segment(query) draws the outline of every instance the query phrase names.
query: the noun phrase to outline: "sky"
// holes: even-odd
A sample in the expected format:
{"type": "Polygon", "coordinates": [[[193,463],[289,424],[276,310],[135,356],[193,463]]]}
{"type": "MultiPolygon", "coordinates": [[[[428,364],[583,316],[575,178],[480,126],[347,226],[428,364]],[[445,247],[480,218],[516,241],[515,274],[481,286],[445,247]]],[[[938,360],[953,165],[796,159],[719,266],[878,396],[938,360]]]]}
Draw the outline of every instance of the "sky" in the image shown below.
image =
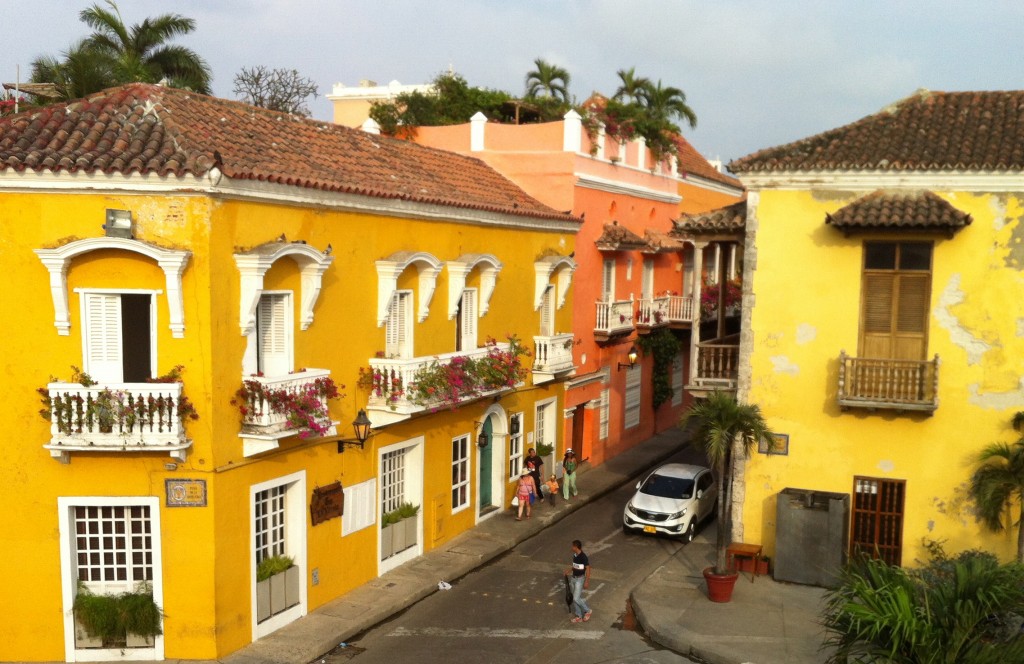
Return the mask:
{"type": "MultiPolygon", "coordinates": [[[[617,70],[635,67],[638,75],[682,89],[699,120],[696,129],[684,128],[684,134],[708,159],[730,160],[855,121],[923,88],[948,91],[1024,89],[1024,2],[1002,0],[601,0],[122,0],[117,4],[127,25],[167,12],[194,18],[197,30],[173,41],[197,51],[212,67],[214,95],[234,99],[233,78],[244,67],[292,68],[319,85],[319,95],[308,103],[315,119],[331,120],[330,94],[335,83],[356,86],[361,79],[408,84],[426,83],[450,66],[474,85],[522,94],[525,76],[538,56],[570,72],[570,93],[581,101],[595,91],[611,96],[618,84],[617,70]]],[[[27,79],[31,61],[42,55],[58,56],[90,30],[77,16],[89,0],[39,0],[29,3],[0,0],[0,80],[27,79]]]]}

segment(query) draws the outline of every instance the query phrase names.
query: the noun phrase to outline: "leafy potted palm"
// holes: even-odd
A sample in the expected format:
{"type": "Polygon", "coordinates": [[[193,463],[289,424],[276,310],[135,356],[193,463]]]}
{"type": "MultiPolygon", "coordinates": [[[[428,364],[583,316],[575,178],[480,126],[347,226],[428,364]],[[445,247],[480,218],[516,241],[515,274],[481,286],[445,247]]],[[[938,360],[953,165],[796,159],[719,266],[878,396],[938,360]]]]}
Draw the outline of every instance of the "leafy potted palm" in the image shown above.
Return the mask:
{"type": "Polygon", "coordinates": [[[716,557],[715,566],[704,570],[710,600],[720,602],[729,602],[738,573],[727,568],[726,553],[732,535],[731,506],[737,453],[746,456],[762,441],[771,442],[771,434],[758,406],[753,404],[741,404],[731,394],[715,391],[708,397],[699,401],[684,414],[680,424],[684,428],[691,424],[694,428],[693,442],[706,454],[718,487],[716,557]]]}

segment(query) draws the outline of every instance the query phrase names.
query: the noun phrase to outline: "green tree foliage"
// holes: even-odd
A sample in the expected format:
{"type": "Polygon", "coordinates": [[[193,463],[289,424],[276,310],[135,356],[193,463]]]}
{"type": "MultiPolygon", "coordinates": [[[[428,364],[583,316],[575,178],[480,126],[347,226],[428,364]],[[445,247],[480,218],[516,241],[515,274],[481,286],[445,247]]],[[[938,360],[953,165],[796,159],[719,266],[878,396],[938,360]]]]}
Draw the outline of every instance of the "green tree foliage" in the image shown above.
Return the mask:
{"type": "Polygon", "coordinates": [[[638,77],[635,73],[635,66],[627,70],[623,69],[618,71],[617,74],[621,83],[613,96],[613,100],[639,104],[642,100],[644,91],[651,85],[650,80],[644,77],[638,77]]]}
{"type": "Polygon", "coordinates": [[[200,56],[188,48],[168,43],[176,37],[188,34],[195,29],[195,20],[175,14],[165,14],[144,20],[129,27],[125,25],[115,1],[107,0],[106,7],[96,4],[81,11],[79,17],[94,32],[63,53],[63,60],[44,55],[32,63],[32,82],[54,83],[63,100],[77,98],[114,85],[135,82],[155,83],[165,80],[169,86],[187,88],[206,95],[210,93],[211,69],[200,56]]]}
{"type": "Polygon", "coordinates": [[[993,555],[971,550],[949,559],[938,544],[933,544],[931,559],[920,570],[905,570],[865,556],[856,557],[843,569],[840,586],[828,594],[823,622],[829,634],[826,645],[834,649],[827,664],[999,664],[1024,661],[1024,640],[1020,633],[1020,615],[1024,610],[1024,566],[1014,563],[1001,566],[993,555]]]}
{"type": "Polygon", "coordinates": [[[692,424],[695,428],[693,443],[703,450],[707,457],[719,488],[717,507],[717,538],[715,571],[719,574],[727,574],[726,551],[732,532],[731,513],[729,509],[732,499],[732,480],[736,472],[734,446],[738,444],[740,450],[746,457],[762,441],[771,442],[771,433],[757,404],[740,404],[732,394],[716,391],[705,399],[700,400],[682,416],[680,425],[684,428],[692,424]]]}
{"type": "Polygon", "coordinates": [[[569,72],[565,69],[547,62],[540,57],[533,61],[536,69],[527,73],[525,80],[527,99],[533,99],[544,97],[560,100],[566,104],[570,99],[568,88],[571,78],[569,72]]]}
{"type": "MultiPolygon", "coordinates": [[[[984,525],[994,532],[1001,532],[1012,525],[1017,528],[1017,561],[1024,564],[1024,495],[1024,436],[1012,444],[1000,442],[990,444],[979,453],[977,460],[981,465],[972,476],[970,486],[971,496],[977,508],[977,515],[984,525]],[[1010,515],[1014,506],[1019,512],[1016,520],[1010,515]]],[[[1012,421],[1013,426],[1019,433],[1024,427],[1024,412],[1017,412],[1012,421]]]]}

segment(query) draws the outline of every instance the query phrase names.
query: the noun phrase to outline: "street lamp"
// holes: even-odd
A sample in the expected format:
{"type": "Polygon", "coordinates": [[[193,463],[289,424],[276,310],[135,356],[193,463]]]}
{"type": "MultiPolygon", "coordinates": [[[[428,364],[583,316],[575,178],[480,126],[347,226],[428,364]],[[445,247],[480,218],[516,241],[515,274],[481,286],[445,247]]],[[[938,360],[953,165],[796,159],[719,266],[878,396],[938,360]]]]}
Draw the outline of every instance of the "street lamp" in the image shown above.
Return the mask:
{"type": "Polygon", "coordinates": [[[364,409],[360,409],[355,419],[352,423],[353,430],[355,434],[355,439],[349,439],[339,438],[337,441],[337,449],[338,453],[344,453],[346,445],[357,446],[363,450],[365,442],[369,436],[371,426],[371,422],[366,414],[364,409]]]}
{"type": "Polygon", "coordinates": [[[630,370],[635,365],[638,357],[638,353],[637,349],[635,345],[632,345],[627,355],[628,363],[618,363],[618,370],[622,370],[623,366],[630,370]]]}

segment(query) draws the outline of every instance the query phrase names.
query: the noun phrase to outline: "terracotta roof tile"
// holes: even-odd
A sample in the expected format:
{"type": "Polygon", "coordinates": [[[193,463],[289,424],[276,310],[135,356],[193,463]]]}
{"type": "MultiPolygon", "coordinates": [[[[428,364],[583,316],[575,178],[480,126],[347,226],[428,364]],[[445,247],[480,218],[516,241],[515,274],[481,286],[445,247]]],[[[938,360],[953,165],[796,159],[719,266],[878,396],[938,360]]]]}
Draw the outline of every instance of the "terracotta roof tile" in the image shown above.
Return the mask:
{"type": "Polygon", "coordinates": [[[1024,91],[939,92],[921,91],[879,112],[847,125],[792,143],[759,151],[731,162],[728,167],[735,173],[775,171],[842,170],[916,171],[939,170],[1020,171],[1024,166],[1024,91]]]}
{"type": "Polygon", "coordinates": [[[644,239],[623,226],[619,226],[617,222],[613,221],[604,225],[604,229],[601,236],[595,240],[595,244],[598,249],[603,251],[640,250],[649,248],[644,239]]]}
{"type": "Polygon", "coordinates": [[[644,240],[648,246],[644,251],[648,253],[656,253],[676,251],[681,250],[685,244],[681,240],[667,233],[654,229],[648,228],[644,230],[644,240]]]}
{"type": "Polygon", "coordinates": [[[951,234],[973,222],[971,216],[957,209],[944,199],[929,191],[893,192],[878,190],[851,203],[830,215],[826,215],[826,224],[847,233],[861,231],[943,231],[951,234]]]}
{"type": "Polygon", "coordinates": [[[713,166],[682,136],[676,134],[674,141],[676,145],[680,176],[684,178],[686,174],[691,174],[731,186],[740,189],[744,188],[742,183],[737,179],[721,172],[713,166]]]}
{"type": "Polygon", "coordinates": [[[478,159],[367,133],[361,131],[172,88],[143,84],[133,84],[102,91],[81,100],[53,105],[0,119],[0,171],[44,170],[128,175],[134,173],[164,176],[203,176],[216,166],[229,178],[270,182],[311,189],[549,219],[580,221],[541,203],[478,159]]]}
{"type": "Polygon", "coordinates": [[[747,204],[745,200],[731,205],[703,213],[691,215],[685,215],[675,222],[674,229],[670,232],[677,237],[683,237],[707,235],[742,234],[745,228],[747,204]]]}

